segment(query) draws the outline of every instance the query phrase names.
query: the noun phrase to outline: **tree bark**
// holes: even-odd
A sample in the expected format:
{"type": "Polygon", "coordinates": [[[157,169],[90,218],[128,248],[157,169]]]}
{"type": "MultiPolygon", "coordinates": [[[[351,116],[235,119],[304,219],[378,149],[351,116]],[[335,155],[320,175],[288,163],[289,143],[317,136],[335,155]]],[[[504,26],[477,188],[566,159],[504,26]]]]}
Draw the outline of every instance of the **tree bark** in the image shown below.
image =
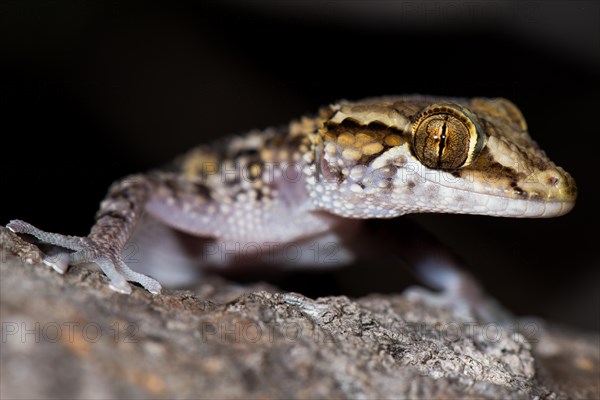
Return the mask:
{"type": "Polygon", "coordinates": [[[480,397],[489,398],[600,398],[600,337],[569,330],[538,320],[517,319],[502,325],[484,323],[469,315],[456,315],[451,309],[435,307],[397,295],[373,295],[361,298],[333,297],[310,299],[294,293],[284,293],[264,283],[244,287],[213,276],[189,290],[152,295],[137,286],[131,295],[122,295],[109,290],[105,276],[81,267],[72,267],[62,276],[40,263],[28,264],[13,256],[8,245],[0,254],[0,316],[2,327],[0,362],[0,398],[388,398],[408,398],[415,399],[480,397]]]}

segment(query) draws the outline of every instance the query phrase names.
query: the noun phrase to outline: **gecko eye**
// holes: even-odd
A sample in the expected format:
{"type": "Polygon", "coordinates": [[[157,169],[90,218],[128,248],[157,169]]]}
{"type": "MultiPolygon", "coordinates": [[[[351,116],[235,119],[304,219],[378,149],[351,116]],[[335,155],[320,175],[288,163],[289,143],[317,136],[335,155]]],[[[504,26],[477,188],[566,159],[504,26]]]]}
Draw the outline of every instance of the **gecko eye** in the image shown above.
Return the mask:
{"type": "Polygon", "coordinates": [[[455,104],[434,104],[422,110],[416,117],[412,128],[413,138],[413,151],[417,158],[426,166],[430,168],[448,170],[460,168],[469,165],[477,156],[483,147],[485,136],[481,131],[474,117],[463,107],[455,104]]]}

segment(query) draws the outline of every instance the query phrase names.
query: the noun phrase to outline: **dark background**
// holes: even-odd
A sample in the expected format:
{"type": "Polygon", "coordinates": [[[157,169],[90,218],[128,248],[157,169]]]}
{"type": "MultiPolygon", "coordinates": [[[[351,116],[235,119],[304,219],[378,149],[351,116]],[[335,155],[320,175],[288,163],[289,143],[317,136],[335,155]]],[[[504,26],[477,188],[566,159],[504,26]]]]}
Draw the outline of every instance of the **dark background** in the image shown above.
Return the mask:
{"type": "MultiPolygon", "coordinates": [[[[553,160],[575,176],[580,192],[575,210],[562,218],[543,220],[518,220],[456,215],[421,215],[412,217],[456,251],[495,297],[515,312],[543,316],[568,325],[593,330],[600,330],[600,259],[597,248],[598,157],[600,30],[598,2],[451,2],[327,2],[195,3],[169,2],[3,1],[0,5],[0,159],[1,183],[0,224],[19,217],[49,231],[86,235],[98,205],[110,183],[121,176],[155,166],[198,143],[228,134],[282,123],[341,98],[417,93],[453,96],[503,96],[515,102],[525,114],[532,134],[553,160]]],[[[395,293],[410,283],[398,278],[397,265],[376,268],[357,267],[326,273],[298,273],[278,284],[311,295],[345,294],[360,295],[374,291],[395,293]]]]}

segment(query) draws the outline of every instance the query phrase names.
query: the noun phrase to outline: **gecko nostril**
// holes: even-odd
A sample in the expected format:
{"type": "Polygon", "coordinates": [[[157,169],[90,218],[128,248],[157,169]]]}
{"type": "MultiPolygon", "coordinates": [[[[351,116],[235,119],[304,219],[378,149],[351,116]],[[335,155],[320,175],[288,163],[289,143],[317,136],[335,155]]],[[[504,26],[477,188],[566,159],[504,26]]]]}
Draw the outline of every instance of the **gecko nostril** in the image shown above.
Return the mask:
{"type": "Polygon", "coordinates": [[[552,186],[556,186],[559,184],[560,180],[560,178],[556,176],[551,176],[547,178],[547,183],[552,186]]]}

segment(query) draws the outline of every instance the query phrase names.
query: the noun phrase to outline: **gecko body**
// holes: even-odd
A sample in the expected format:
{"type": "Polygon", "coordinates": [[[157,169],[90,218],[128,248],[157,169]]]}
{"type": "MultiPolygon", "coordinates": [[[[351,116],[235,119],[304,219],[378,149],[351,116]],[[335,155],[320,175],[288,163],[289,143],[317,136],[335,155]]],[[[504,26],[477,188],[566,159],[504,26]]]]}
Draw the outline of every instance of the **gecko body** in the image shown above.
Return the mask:
{"type": "MultiPolygon", "coordinates": [[[[162,287],[157,281],[130,268],[122,257],[123,248],[144,229],[145,221],[171,231],[181,231],[235,252],[252,245],[277,247],[289,243],[305,244],[311,240],[349,240],[357,235],[361,220],[391,218],[410,213],[431,212],[474,214],[509,217],[551,217],[565,214],[574,206],[577,188],[570,175],[552,163],[529,135],[525,121],[517,107],[506,99],[475,98],[471,99],[422,96],[396,96],[342,102],[321,108],[316,116],[302,118],[283,127],[252,131],[244,135],[231,137],[209,146],[200,146],[179,157],[167,168],[124,178],[111,187],[96,216],[96,222],[87,238],[44,232],[25,222],[14,219],[6,226],[14,232],[30,234],[58,249],[52,257],[46,257],[44,262],[63,273],[69,264],[96,263],[110,279],[110,288],[125,293],[132,291],[127,281],[137,282],[153,293],[159,293],[162,287]]],[[[203,254],[204,264],[233,264],[221,257],[203,254]]],[[[352,260],[352,251],[346,251],[338,261],[352,260]]]]}

